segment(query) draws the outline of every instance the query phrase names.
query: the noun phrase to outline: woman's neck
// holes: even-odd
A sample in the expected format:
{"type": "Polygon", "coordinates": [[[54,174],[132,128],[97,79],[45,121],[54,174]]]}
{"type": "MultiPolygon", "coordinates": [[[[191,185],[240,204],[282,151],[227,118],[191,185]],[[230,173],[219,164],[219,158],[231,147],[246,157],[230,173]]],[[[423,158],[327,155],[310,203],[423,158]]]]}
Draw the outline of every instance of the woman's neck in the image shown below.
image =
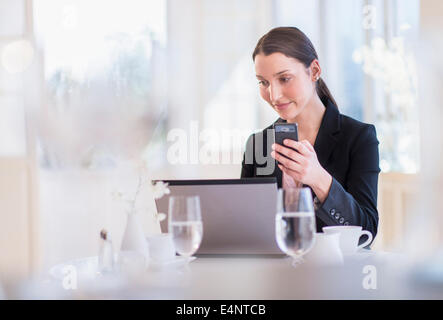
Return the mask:
{"type": "Polygon", "coordinates": [[[287,121],[291,123],[297,122],[298,128],[299,140],[308,140],[313,146],[317,135],[326,109],[322,102],[316,93],[308,103],[300,114],[295,118],[287,121]]]}

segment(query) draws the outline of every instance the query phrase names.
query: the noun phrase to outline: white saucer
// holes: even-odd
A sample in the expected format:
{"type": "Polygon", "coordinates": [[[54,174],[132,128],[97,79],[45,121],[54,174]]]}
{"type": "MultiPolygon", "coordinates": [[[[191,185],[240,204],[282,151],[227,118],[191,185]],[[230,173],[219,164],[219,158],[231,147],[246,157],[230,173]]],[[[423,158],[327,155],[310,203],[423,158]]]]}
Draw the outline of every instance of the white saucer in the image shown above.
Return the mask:
{"type": "Polygon", "coordinates": [[[369,259],[373,259],[382,260],[389,257],[389,253],[381,251],[377,251],[368,249],[361,248],[363,249],[360,249],[356,252],[352,254],[344,254],[343,256],[345,260],[345,262],[348,261],[363,261],[369,259]]]}
{"type": "Polygon", "coordinates": [[[149,268],[152,269],[159,270],[159,269],[184,266],[186,264],[191,262],[197,258],[195,257],[189,257],[175,256],[174,258],[169,260],[163,261],[150,260],[149,264],[149,268]]]}

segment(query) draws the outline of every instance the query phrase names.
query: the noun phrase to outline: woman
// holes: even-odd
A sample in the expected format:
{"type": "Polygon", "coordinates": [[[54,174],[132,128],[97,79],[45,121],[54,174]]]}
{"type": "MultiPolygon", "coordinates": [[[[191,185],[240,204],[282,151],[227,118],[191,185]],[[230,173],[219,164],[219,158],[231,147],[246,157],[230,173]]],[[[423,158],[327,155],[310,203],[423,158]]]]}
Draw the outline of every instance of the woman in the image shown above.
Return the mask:
{"type": "Polygon", "coordinates": [[[358,225],[371,232],[375,238],[378,225],[377,198],[377,188],[379,169],[378,142],[374,126],[362,123],[339,113],[336,103],[321,77],[321,69],[316,52],[310,40],[296,27],[280,27],[270,31],[259,40],[253,54],[253,58],[261,96],[278,114],[280,118],[276,122],[298,123],[299,141],[285,140],[283,145],[273,144],[273,136],[272,125],[249,138],[243,160],[241,177],[276,176],[279,187],[291,187],[302,184],[312,189],[316,211],[317,231],[321,232],[323,226],[336,225],[358,225]],[[279,166],[272,166],[277,160],[279,166]]]}

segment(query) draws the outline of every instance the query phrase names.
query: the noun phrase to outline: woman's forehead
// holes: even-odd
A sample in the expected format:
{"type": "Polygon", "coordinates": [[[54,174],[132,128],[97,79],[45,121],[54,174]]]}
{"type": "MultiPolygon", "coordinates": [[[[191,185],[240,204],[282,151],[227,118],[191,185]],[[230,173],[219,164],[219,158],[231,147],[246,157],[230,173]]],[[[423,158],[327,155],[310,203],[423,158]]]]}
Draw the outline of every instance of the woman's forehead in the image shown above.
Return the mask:
{"type": "Polygon", "coordinates": [[[293,58],[288,57],[281,53],[276,52],[269,55],[260,54],[256,55],[255,60],[255,65],[256,75],[263,77],[277,76],[284,71],[297,71],[304,67],[302,63],[297,60],[293,58]]]}

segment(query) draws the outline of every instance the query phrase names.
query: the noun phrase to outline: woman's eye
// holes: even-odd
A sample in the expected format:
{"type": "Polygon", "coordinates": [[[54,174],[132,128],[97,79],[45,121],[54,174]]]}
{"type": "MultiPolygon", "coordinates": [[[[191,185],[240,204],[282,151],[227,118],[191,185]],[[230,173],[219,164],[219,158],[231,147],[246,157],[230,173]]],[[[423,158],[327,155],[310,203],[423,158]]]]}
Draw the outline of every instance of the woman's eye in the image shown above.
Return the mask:
{"type": "Polygon", "coordinates": [[[281,82],[285,83],[290,81],[291,78],[289,77],[284,77],[280,79],[281,81],[281,82]]]}
{"type": "Polygon", "coordinates": [[[261,86],[267,86],[267,82],[262,80],[263,81],[259,81],[258,84],[261,86]]]}

